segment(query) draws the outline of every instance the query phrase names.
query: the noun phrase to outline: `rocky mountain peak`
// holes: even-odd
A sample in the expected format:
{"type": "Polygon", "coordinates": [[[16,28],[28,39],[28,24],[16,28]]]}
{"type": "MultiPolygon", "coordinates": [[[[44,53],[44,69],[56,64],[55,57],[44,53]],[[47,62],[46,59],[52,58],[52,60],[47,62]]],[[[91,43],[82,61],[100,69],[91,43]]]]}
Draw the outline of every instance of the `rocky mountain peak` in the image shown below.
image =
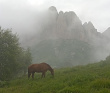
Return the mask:
{"type": "Polygon", "coordinates": [[[95,29],[95,28],[91,21],[87,22],[89,23],[85,22],[83,25],[84,27],[90,29],[95,29]]]}
{"type": "Polygon", "coordinates": [[[83,24],[84,28],[88,33],[93,34],[97,34],[97,30],[94,26],[90,20],[88,23],[86,22],[83,24]]]}
{"type": "Polygon", "coordinates": [[[110,39],[110,27],[102,33],[104,36],[110,39]]]}
{"type": "Polygon", "coordinates": [[[100,35],[97,31],[97,30],[94,26],[91,21],[87,22],[85,22],[82,26],[82,23],[78,16],[77,16],[75,12],[71,11],[66,12],[60,11],[58,14],[56,7],[52,6],[47,10],[49,10],[48,14],[49,16],[47,21],[49,21],[46,23],[49,23],[45,26],[43,27],[45,27],[43,31],[41,32],[43,35],[42,39],[43,37],[44,39],[47,38],[47,39],[51,37],[52,38],[70,39],[76,39],[84,41],[87,41],[89,39],[93,39],[99,37],[100,35]]]}
{"type": "Polygon", "coordinates": [[[108,27],[107,30],[106,30],[102,33],[105,33],[110,32],[110,27],[108,27]]]}
{"type": "Polygon", "coordinates": [[[91,28],[95,29],[95,28],[91,21],[88,22],[88,27],[91,28]]]}
{"type": "Polygon", "coordinates": [[[50,6],[48,10],[51,12],[57,13],[58,14],[56,7],[52,6],[51,7],[50,6]]]}

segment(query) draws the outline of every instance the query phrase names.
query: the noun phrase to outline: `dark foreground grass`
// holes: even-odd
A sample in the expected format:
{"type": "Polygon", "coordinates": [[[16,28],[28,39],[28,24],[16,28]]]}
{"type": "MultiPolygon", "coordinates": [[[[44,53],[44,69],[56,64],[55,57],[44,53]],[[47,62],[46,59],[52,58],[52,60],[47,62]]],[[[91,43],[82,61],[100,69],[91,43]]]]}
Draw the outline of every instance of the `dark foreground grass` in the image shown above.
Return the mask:
{"type": "Polygon", "coordinates": [[[41,79],[41,74],[36,74],[34,79],[35,80],[31,79],[28,80],[27,76],[22,77],[11,81],[0,82],[0,93],[110,93],[110,64],[106,63],[106,65],[103,62],[97,63],[84,66],[78,66],[70,68],[67,68],[55,69],[55,77],[53,78],[48,71],[46,74],[46,77],[41,79]]]}

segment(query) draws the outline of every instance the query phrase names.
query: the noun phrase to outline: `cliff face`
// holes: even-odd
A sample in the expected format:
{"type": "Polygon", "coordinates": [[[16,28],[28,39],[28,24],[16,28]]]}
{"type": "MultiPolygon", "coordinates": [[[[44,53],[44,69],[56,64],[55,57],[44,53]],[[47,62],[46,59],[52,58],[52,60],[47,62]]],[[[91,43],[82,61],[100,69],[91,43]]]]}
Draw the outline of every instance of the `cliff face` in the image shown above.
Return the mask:
{"type": "Polygon", "coordinates": [[[104,36],[109,39],[110,39],[110,26],[107,30],[102,33],[103,35],[104,36]]]}
{"type": "Polygon", "coordinates": [[[42,27],[44,28],[41,32],[41,38],[46,39],[50,39],[48,38],[55,39],[76,39],[87,42],[90,40],[94,39],[95,38],[99,38],[101,35],[93,25],[91,22],[87,22],[89,23],[85,22],[83,25],[80,19],[78,17],[73,11],[63,13],[65,12],[61,11],[58,13],[56,8],[52,6],[52,8],[51,6],[48,10],[48,19],[47,17],[48,23],[42,27]]]}
{"type": "Polygon", "coordinates": [[[106,58],[110,53],[110,45],[109,40],[110,42],[109,36],[110,32],[110,28],[103,33],[99,33],[92,23],[93,22],[85,22],[83,25],[81,21],[75,13],[71,11],[67,12],[63,12],[63,11],[58,12],[56,8],[53,6],[51,7],[50,7],[44,16],[44,21],[42,18],[39,22],[39,23],[41,27],[39,34],[35,35],[34,43],[32,49],[32,53],[34,62],[50,62],[50,64],[59,65],[61,65],[65,63],[66,65],[69,64],[70,66],[73,65],[86,64],[90,62],[93,62],[102,60],[106,58]]]}

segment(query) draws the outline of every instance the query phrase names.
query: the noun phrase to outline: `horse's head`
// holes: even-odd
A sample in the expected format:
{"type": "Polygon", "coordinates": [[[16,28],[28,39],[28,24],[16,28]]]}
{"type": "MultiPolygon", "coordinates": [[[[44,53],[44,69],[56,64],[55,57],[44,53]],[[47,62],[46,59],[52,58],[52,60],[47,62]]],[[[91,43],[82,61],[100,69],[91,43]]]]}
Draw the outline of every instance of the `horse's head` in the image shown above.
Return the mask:
{"type": "Polygon", "coordinates": [[[52,68],[51,71],[52,76],[54,76],[54,70],[52,68]]]}

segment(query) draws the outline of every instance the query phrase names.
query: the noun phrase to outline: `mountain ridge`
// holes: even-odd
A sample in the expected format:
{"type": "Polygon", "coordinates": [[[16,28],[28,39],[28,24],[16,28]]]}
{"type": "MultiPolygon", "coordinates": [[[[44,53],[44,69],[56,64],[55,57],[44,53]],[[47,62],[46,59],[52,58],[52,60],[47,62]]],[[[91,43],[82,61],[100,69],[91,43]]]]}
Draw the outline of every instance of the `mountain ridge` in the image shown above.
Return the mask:
{"type": "Polygon", "coordinates": [[[50,37],[54,38],[67,39],[77,39],[87,42],[88,39],[94,38],[98,38],[102,36],[103,35],[99,32],[97,32],[97,30],[92,23],[93,22],[88,21],[90,22],[85,22],[83,25],[82,23],[78,16],[75,14],[76,13],[72,11],[66,12],[61,11],[58,13],[56,8],[53,6],[51,6],[48,10],[49,19],[47,20],[49,20],[49,24],[47,24],[41,32],[41,34],[45,34],[40,36],[42,38],[52,38],[50,37]]]}
{"type": "Polygon", "coordinates": [[[47,10],[46,15],[43,19],[39,21],[39,24],[41,24],[41,28],[39,32],[39,34],[34,34],[34,41],[32,38],[30,43],[29,41],[28,44],[29,45],[30,45],[32,49],[33,62],[46,62],[55,66],[62,66],[70,65],[68,66],[75,65],[80,65],[98,61],[103,60],[110,54],[110,44],[109,42],[110,38],[107,38],[104,34],[97,31],[97,30],[92,23],[93,22],[85,22],[83,25],[82,23],[78,16],[73,11],[65,12],[62,11],[58,12],[56,8],[57,7],[52,6],[47,10]],[[33,40],[34,42],[34,44],[30,44],[33,40]],[[42,20],[45,19],[47,20],[42,20]],[[65,64],[67,65],[64,65],[65,64]]]}

